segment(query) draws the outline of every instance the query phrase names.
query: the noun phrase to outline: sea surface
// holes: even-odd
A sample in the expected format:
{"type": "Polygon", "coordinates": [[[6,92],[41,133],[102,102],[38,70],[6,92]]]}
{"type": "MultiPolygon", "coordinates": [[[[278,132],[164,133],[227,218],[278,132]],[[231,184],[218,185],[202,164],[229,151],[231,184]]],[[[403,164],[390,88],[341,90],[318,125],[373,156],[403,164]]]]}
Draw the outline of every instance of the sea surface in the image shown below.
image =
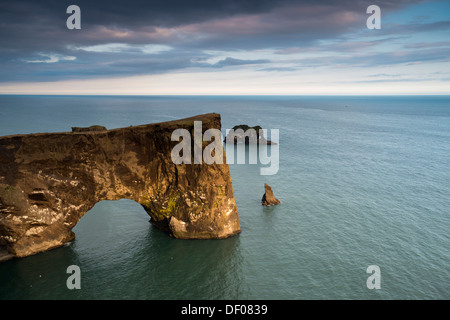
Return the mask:
{"type": "Polygon", "coordinates": [[[304,96],[300,97],[242,96],[214,97],[179,96],[175,97],[99,96],[0,96],[0,135],[70,131],[72,126],[104,125],[109,129],[177,119],[212,112],[221,113],[223,133],[237,124],[260,125],[270,133],[272,129],[279,129],[279,171],[274,175],[260,175],[260,164],[232,164],[230,168],[242,232],[237,236],[223,240],[184,240],[174,239],[149,224],[149,217],[140,205],[130,200],[101,201],[81,219],[74,229],[76,239],[63,247],[25,258],[0,263],[0,299],[354,299],[450,299],[450,96],[304,96]],[[69,290],[66,285],[69,265],[79,265],[81,272],[81,289],[69,290]],[[269,183],[281,205],[269,207],[260,206],[265,183],[269,183]],[[367,268],[373,264],[380,268],[380,289],[369,289],[367,268]]]}

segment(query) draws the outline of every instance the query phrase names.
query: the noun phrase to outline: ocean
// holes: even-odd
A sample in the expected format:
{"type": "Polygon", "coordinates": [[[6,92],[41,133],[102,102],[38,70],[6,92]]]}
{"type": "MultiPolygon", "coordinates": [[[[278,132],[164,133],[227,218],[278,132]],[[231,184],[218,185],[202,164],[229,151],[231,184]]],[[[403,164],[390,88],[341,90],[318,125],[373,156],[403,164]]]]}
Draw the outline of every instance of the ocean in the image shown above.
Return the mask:
{"type": "Polygon", "coordinates": [[[229,299],[319,300],[340,299],[450,299],[450,96],[440,96],[12,96],[2,95],[0,99],[0,135],[70,131],[72,126],[104,125],[109,129],[172,120],[212,112],[221,113],[223,133],[237,124],[259,125],[266,130],[279,129],[279,171],[273,175],[260,175],[261,164],[231,164],[230,168],[242,232],[238,235],[224,240],[181,240],[172,238],[149,223],[149,217],[140,205],[130,200],[101,201],[81,219],[74,229],[77,238],[66,246],[24,258],[10,260],[0,264],[0,299],[168,299],[172,300],[229,299]],[[82,288],[69,290],[66,284],[70,264],[80,266],[82,288]],[[270,185],[281,204],[269,207],[260,205],[266,182],[270,185]],[[369,289],[367,282],[371,274],[366,271],[372,264],[379,267],[379,289],[369,289]]]}

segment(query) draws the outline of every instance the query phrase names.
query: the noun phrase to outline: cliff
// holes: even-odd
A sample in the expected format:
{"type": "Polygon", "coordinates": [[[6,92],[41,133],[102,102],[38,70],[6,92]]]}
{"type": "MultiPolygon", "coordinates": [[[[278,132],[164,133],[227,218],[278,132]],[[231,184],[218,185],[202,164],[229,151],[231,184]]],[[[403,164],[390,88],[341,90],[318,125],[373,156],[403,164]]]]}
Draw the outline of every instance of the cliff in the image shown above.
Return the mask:
{"type": "Polygon", "coordinates": [[[72,229],[87,211],[100,201],[105,200],[131,199],[141,204],[149,215],[153,224],[176,238],[191,239],[203,239],[224,238],[240,233],[239,221],[228,164],[194,164],[174,164],[171,159],[171,150],[178,142],[170,140],[174,129],[183,128],[193,132],[195,121],[202,121],[202,131],[212,128],[221,129],[220,114],[207,114],[181,120],[109,130],[86,131],[82,130],[60,133],[43,133],[0,137],[0,261],[30,255],[60,246],[74,238],[72,229]]]}

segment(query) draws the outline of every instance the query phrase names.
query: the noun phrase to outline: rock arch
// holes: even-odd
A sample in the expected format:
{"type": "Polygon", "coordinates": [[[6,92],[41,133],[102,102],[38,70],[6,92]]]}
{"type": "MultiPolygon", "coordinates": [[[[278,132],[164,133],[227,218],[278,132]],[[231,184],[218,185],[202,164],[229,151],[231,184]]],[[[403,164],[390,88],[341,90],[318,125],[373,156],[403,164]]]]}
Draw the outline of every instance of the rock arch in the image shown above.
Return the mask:
{"type": "Polygon", "coordinates": [[[192,239],[226,238],[240,232],[239,221],[228,164],[217,164],[207,165],[185,164],[175,165],[171,160],[171,151],[176,142],[171,141],[171,133],[178,127],[193,131],[195,121],[202,121],[204,131],[211,128],[221,129],[220,114],[207,114],[181,120],[109,130],[56,133],[45,133],[0,137],[0,261],[15,257],[23,257],[60,246],[74,238],[72,229],[86,212],[98,202],[104,200],[130,199],[140,203],[151,217],[152,223],[177,238],[192,239]]]}

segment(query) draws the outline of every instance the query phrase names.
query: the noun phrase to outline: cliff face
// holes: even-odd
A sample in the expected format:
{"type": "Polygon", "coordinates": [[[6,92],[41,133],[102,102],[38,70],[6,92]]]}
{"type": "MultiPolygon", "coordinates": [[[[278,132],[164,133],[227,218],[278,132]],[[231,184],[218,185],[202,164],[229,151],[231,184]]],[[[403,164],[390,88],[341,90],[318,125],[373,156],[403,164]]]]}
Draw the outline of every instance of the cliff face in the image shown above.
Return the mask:
{"type": "MultiPolygon", "coordinates": [[[[73,228],[85,213],[99,201],[106,200],[131,199],[141,204],[151,217],[151,222],[176,238],[195,239],[225,238],[241,232],[228,165],[224,159],[223,164],[173,164],[171,157],[172,148],[179,142],[171,141],[171,134],[176,129],[183,128],[189,130],[193,137],[194,121],[202,121],[202,130],[221,127],[220,114],[208,114],[175,121],[103,131],[45,133],[0,137],[0,261],[15,257],[23,257],[60,246],[74,238],[73,228]]],[[[209,143],[203,141],[203,148],[209,143]]]]}

